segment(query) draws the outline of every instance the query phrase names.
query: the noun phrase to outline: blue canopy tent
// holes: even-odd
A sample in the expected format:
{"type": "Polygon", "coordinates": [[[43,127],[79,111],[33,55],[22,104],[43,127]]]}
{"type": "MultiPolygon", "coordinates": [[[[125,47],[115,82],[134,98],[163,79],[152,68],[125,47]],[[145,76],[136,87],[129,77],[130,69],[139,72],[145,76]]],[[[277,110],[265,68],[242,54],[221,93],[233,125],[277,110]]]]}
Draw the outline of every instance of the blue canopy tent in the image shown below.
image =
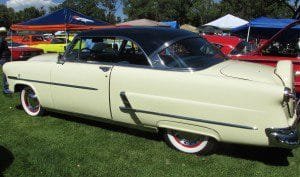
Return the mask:
{"type": "MultiPolygon", "coordinates": [[[[284,28],[288,25],[296,21],[295,19],[278,19],[265,17],[262,17],[251,20],[248,24],[236,28],[231,31],[238,34],[247,33],[247,40],[249,40],[250,33],[258,33],[263,35],[268,36],[268,38],[272,36],[280,30],[284,28]]],[[[297,26],[292,29],[300,30],[300,26],[297,26]]]]}
{"type": "Polygon", "coordinates": [[[176,21],[165,21],[161,22],[164,23],[170,26],[171,28],[178,29],[180,28],[180,24],[176,21]]]}
{"type": "Polygon", "coordinates": [[[17,24],[12,25],[11,29],[17,31],[60,31],[75,30],[79,30],[96,29],[106,27],[111,25],[105,22],[92,19],[89,17],[73,10],[68,8],[64,8],[62,9],[54,12],[41,17],[29,20],[28,21],[17,24]]]}

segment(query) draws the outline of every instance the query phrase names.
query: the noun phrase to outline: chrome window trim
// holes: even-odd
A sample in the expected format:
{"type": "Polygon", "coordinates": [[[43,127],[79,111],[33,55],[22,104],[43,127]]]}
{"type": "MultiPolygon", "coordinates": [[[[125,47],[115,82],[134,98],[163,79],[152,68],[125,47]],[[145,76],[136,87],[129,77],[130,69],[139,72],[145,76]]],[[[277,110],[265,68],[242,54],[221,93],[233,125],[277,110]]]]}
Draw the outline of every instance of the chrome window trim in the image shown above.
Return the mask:
{"type": "Polygon", "coordinates": [[[172,40],[164,43],[162,46],[157,49],[151,54],[150,53],[149,57],[152,58],[161,51],[165,49],[175,43],[181,40],[183,40],[191,38],[200,38],[204,39],[200,36],[190,35],[189,36],[179,37],[172,40]]]}

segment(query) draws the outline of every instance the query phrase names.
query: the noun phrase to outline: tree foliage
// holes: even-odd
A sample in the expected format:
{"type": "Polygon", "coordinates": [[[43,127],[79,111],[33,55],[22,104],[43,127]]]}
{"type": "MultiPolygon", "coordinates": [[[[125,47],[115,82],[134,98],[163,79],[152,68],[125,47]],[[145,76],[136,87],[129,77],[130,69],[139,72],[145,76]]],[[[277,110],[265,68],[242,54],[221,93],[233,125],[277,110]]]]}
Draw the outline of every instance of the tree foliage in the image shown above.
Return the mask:
{"type": "MultiPolygon", "coordinates": [[[[114,23],[121,21],[120,17],[116,17],[117,5],[119,1],[122,1],[124,13],[128,16],[128,20],[146,18],[158,21],[170,20],[174,20],[178,21],[182,24],[187,23],[191,24],[195,26],[199,26],[215,19],[229,13],[248,20],[262,16],[283,18],[300,17],[300,0],[259,0],[253,1],[245,0],[66,0],[58,6],[50,8],[50,11],[54,11],[64,7],[69,7],[81,13],[96,19],[114,23]]],[[[16,12],[12,8],[8,8],[4,5],[0,5],[0,20],[1,26],[9,27],[13,23],[17,23],[41,16],[45,14],[45,10],[32,7],[16,12]]]]}
{"type": "Polygon", "coordinates": [[[222,15],[227,13],[230,12],[235,15],[248,20],[259,17],[264,16],[283,18],[284,17],[290,17],[294,16],[290,9],[279,0],[261,0],[257,1],[241,0],[222,0],[220,3],[220,10],[222,15]]]}
{"type": "Polygon", "coordinates": [[[24,8],[26,9],[16,12],[12,8],[8,8],[4,5],[0,5],[0,25],[9,28],[11,24],[16,23],[22,22],[30,19],[39,17],[45,14],[45,11],[42,9],[38,9],[34,7],[24,8]]]}
{"type": "Polygon", "coordinates": [[[258,0],[254,1],[244,0],[218,0],[220,1],[212,0],[123,0],[124,4],[124,13],[128,16],[128,20],[131,20],[141,18],[147,18],[152,19],[157,21],[168,20],[176,20],[181,23],[189,23],[195,26],[198,26],[206,23],[221,16],[229,13],[248,20],[262,16],[276,17],[281,18],[291,18],[296,12],[299,6],[299,0],[258,0]]]}

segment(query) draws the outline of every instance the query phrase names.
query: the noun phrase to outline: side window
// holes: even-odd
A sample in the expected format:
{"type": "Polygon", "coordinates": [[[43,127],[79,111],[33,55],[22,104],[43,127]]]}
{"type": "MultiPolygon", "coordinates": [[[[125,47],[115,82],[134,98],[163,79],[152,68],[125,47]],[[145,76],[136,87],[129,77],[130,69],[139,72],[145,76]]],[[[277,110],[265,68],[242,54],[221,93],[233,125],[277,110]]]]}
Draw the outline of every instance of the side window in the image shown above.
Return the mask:
{"type": "Polygon", "coordinates": [[[86,62],[113,62],[118,59],[119,52],[119,48],[118,41],[114,38],[108,38],[94,37],[92,38],[84,38],[81,40],[80,59],[81,61],[86,62]]]}
{"type": "Polygon", "coordinates": [[[132,64],[135,65],[142,65],[146,66],[150,65],[145,55],[139,46],[135,43],[131,41],[124,41],[123,45],[124,47],[120,56],[120,60],[118,63],[132,64]]]}
{"type": "Polygon", "coordinates": [[[24,42],[28,42],[29,40],[29,36],[25,36],[22,41],[24,42]]]}
{"type": "Polygon", "coordinates": [[[68,51],[65,55],[65,60],[68,61],[77,61],[79,60],[79,56],[81,41],[81,39],[76,39],[71,45],[70,47],[69,45],[69,49],[68,51]]]}
{"type": "Polygon", "coordinates": [[[76,61],[93,63],[96,62],[102,62],[121,63],[125,64],[144,65],[149,65],[148,61],[141,49],[133,42],[125,40],[119,38],[109,37],[87,37],[78,39],[73,42],[69,48],[68,52],[66,53],[65,58],[68,61],[76,61]]]}
{"type": "Polygon", "coordinates": [[[39,36],[32,36],[32,41],[36,42],[43,41],[43,37],[39,36]]]}

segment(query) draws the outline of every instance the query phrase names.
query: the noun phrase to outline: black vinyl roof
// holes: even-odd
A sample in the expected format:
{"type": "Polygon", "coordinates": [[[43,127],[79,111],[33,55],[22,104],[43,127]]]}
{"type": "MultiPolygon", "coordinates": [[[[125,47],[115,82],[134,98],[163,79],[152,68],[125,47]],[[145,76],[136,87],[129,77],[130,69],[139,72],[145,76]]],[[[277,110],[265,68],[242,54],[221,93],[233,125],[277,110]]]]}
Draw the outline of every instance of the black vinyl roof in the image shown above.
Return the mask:
{"type": "Polygon", "coordinates": [[[177,38],[182,38],[192,36],[199,37],[197,34],[183,30],[173,29],[169,28],[155,27],[119,27],[117,28],[111,28],[96,30],[87,31],[83,32],[78,35],[80,37],[86,37],[90,36],[97,37],[123,37],[131,39],[139,45],[140,45],[147,55],[150,55],[165,43],[173,40],[177,38]]]}

